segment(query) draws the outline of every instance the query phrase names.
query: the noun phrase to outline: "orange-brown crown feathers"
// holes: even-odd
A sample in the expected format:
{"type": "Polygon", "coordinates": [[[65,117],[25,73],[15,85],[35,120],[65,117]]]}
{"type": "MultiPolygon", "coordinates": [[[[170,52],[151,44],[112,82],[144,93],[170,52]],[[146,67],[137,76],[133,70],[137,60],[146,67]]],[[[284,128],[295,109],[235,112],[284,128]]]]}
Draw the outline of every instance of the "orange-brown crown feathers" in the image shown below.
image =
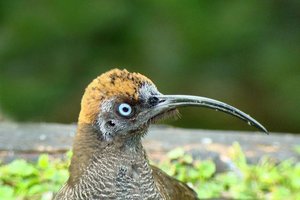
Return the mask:
{"type": "Polygon", "coordinates": [[[97,116],[100,111],[101,102],[114,96],[123,96],[137,100],[138,98],[138,90],[144,83],[148,83],[153,84],[151,80],[144,76],[138,73],[131,73],[126,70],[113,69],[99,76],[91,82],[85,90],[85,92],[82,98],[81,105],[81,110],[79,116],[79,123],[93,123],[97,116]]]}

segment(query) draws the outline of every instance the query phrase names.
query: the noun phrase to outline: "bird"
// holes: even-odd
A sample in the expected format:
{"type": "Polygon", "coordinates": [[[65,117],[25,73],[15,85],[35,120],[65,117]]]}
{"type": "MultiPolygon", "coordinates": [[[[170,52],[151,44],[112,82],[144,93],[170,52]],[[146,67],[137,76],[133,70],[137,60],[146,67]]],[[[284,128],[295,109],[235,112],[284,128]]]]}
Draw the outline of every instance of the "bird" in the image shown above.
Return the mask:
{"type": "Polygon", "coordinates": [[[150,164],[145,150],[141,142],[151,124],[168,117],[175,117],[178,113],[178,108],[185,106],[196,106],[205,107],[221,111],[239,118],[262,131],[267,133],[266,129],[258,122],[248,115],[234,107],[220,101],[205,97],[185,95],[164,95],[160,93],[154,83],[148,78],[140,73],[130,72],[125,69],[112,69],[95,78],[86,88],[81,101],[81,109],[79,115],[76,134],[73,143],[73,154],[69,168],[69,178],[56,195],[54,199],[59,200],[111,199],[124,200],[187,200],[198,199],[196,192],[184,183],[175,179],[156,167],[150,164]]]}

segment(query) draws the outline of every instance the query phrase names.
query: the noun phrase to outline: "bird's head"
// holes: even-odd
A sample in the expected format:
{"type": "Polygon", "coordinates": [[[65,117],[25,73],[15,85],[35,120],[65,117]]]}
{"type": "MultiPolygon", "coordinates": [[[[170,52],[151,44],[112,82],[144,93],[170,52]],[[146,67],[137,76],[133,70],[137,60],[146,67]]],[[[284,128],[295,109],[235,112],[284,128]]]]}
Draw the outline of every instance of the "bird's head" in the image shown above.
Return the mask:
{"type": "Polygon", "coordinates": [[[200,106],[210,108],[224,112],[237,117],[265,132],[268,132],[262,125],[248,115],[233,107],[222,102],[203,97],[182,95],[164,95],[159,92],[151,80],[144,76],[138,73],[131,73],[126,70],[115,69],[102,74],[91,82],[86,89],[81,104],[81,111],[79,117],[79,124],[90,124],[97,128],[102,136],[101,138],[107,141],[112,141],[116,138],[126,138],[145,133],[148,127],[152,122],[169,115],[176,115],[177,111],[176,108],[183,106],[200,106]]]}

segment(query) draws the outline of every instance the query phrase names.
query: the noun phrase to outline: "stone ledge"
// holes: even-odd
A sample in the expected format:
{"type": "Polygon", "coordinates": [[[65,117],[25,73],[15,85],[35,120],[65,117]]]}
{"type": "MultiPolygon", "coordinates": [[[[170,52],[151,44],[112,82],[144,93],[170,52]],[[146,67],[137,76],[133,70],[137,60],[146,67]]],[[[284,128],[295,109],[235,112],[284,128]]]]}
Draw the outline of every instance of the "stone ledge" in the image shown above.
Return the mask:
{"type": "MultiPolygon", "coordinates": [[[[182,147],[192,154],[196,158],[207,159],[209,158],[215,160],[220,167],[228,162],[228,152],[230,147],[235,141],[240,144],[247,157],[250,162],[255,163],[259,161],[263,156],[267,156],[278,161],[284,160],[290,158],[300,160],[300,155],[294,151],[294,147],[300,144],[300,136],[286,133],[271,133],[269,136],[259,132],[219,131],[213,130],[204,130],[184,129],[165,126],[152,126],[143,141],[145,147],[149,155],[149,159],[158,160],[164,159],[166,152],[177,147],[182,147]]],[[[27,123],[21,124],[5,122],[0,122],[0,160],[7,162],[15,158],[34,159],[41,153],[48,153],[54,156],[60,156],[71,148],[73,138],[75,134],[76,128],[75,124],[68,125],[64,124],[44,123],[27,123]]]]}

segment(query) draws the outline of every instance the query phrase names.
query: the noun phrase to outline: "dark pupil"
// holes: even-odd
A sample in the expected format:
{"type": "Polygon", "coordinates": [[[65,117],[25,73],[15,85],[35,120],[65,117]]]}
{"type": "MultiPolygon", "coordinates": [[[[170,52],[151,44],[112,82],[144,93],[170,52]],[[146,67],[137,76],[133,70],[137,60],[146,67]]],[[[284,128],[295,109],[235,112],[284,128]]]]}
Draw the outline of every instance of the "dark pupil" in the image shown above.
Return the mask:
{"type": "Polygon", "coordinates": [[[124,112],[128,112],[130,110],[126,107],[124,107],[123,110],[124,112]]]}

